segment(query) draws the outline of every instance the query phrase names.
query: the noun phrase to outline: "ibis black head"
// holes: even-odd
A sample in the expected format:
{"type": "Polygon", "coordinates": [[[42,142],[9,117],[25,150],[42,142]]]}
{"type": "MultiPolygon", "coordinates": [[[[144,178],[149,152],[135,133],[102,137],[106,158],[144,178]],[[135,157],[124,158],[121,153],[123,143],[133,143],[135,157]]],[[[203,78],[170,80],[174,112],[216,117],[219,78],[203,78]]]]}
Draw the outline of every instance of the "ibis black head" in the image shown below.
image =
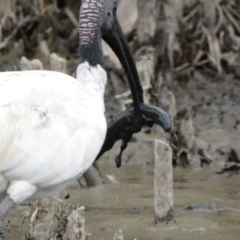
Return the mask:
{"type": "Polygon", "coordinates": [[[129,48],[117,19],[117,5],[116,0],[82,0],[82,4],[80,10],[79,27],[80,50],[82,61],[88,61],[90,65],[95,66],[99,64],[103,66],[103,58],[101,42],[102,37],[113,50],[119,59],[126,73],[129,83],[133,98],[134,105],[134,109],[136,112],[136,116],[140,117],[140,103],[144,101],[142,96],[143,92],[142,88],[137,71],[136,66],[129,48]]]}
{"type": "Polygon", "coordinates": [[[105,0],[105,7],[103,12],[102,23],[101,29],[102,31],[106,31],[110,30],[111,31],[113,29],[114,21],[116,17],[117,8],[117,4],[115,0],[105,0]]]}

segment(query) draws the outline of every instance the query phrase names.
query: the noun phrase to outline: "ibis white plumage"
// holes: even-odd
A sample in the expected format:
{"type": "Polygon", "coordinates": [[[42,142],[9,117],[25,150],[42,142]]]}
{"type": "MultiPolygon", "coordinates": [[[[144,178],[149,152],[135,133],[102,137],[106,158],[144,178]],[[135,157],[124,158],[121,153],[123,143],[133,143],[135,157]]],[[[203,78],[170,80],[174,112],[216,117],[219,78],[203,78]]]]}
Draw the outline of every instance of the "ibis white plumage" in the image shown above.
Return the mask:
{"type": "MultiPolygon", "coordinates": [[[[3,223],[4,217],[8,210],[17,203],[53,195],[68,186],[86,171],[91,165],[102,147],[106,134],[107,129],[104,114],[104,91],[107,80],[106,72],[103,68],[103,58],[101,44],[102,37],[110,44],[122,63],[128,77],[131,89],[135,89],[134,77],[135,65],[125,41],[116,17],[116,0],[83,0],[79,16],[79,31],[81,63],[78,67],[76,79],[62,73],[47,71],[0,72],[0,196],[1,200],[0,207],[0,235],[3,240],[3,223]]],[[[139,97],[135,96],[135,104],[139,97]]]]}
{"type": "Polygon", "coordinates": [[[19,203],[28,200],[51,195],[62,189],[78,177],[90,167],[101,147],[105,138],[106,130],[106,121],[104,115],[104,106],[103,97],[106,81],[107,80],[105,71],[100,66],[92,67],[86,62],[78,67],[76,79],[62,73],[46,71],[34,71],[10,73],[1,73],[0,78],[0,122],[1,126],[0,145],[0,176],[1,193],[7,192],[15,203],[19,203]]]}

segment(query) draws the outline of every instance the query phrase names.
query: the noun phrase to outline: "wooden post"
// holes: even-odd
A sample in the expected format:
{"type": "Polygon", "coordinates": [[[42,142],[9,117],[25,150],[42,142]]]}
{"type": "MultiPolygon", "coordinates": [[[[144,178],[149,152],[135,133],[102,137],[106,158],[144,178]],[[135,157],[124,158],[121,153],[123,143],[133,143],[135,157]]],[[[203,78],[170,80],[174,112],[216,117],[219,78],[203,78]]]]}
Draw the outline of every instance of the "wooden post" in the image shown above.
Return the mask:
{"type": "Polygon", "coordinates": [[[155,139],[155,159],[154,182],[154,194],[155,216],[155,223],[168,222],[173,220],[173,185],[172,162],[172,150],[170,146],[166,143],[162,141],[155,139]]]}
{"type": "Polygon", "coordinates": [[[95,167],[97,163],[95,162],[83,175],[84,178],[86,182],[88,187],[91,187],[103,185],[103,183],[99,170],[95,167]]]}

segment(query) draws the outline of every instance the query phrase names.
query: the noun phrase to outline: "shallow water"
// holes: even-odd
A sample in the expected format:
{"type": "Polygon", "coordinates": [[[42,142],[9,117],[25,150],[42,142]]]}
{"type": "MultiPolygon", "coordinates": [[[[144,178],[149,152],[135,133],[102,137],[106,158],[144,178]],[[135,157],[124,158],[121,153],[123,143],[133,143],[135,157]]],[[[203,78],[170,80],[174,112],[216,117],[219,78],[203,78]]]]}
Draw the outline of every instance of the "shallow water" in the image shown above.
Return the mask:
{"type": "MultiPolygon", "coordinates": [[[[239,230],[240,220],[239,216],[240,210],[240,195],[239,180],[240,176],[236,175],[229,177],[215,174],[224,165],[225,156],[218,156],[214,150],[212,153],[215,160],[212,165],[201,168],[198,157],[193,157],[193,164],[188,168],[184,169],[180,167],[174,169],[174,214],[175,222],[157,226],[154,223],[153,194],[153,143],[148,136],[140,142],[130,143],[128,150],[124,155],[124,161],[123,166],[119,169],[116,168],[113,160],[119,148],[116,148],[108,154],[99,162],[101,170],[105,183],[103,187],[99,188],[81,189],[77,185],[66,190],[71,194],[70,200],[66,200],[66,204],[70,204],[75,205],[79,203],[86,207],[85,216],[87,230],[93,235],[88,239],[101,240],[108,240],[112,239],[116,230],[122,229],[124,234],[125,240],[181,240],[208,239],[208,240],[223,239],[239,239],[240,229],[239,230]],[[208,204],[213,207],[209,209],[198,209],[195,211],[183,211],[186,206],[199,204],[208,204]],[[113,175],[116,183],[111,182],[105,175],[113,175]]],[[[24,228],[21,224],[22,213],[26,207],[21,207],[20,209],[12,209],[5,222],[10,219],[11,223],[11,227],[6,230],[6,239],[15,240],[23,236],[24,228]]],[[[217,128],[215,134],[213,130],[201,133],[201,141],[207,141],[210,137],[215,144],[213,149],[219,147],[221,131],[217,128]]],[[[228,136],[228,139],[234,139],[234,135],[229,132],[224,132],[224,136],[228,136]]],[[[239,146],[240,144],[235,138],[234,144],[239,146]]]]}

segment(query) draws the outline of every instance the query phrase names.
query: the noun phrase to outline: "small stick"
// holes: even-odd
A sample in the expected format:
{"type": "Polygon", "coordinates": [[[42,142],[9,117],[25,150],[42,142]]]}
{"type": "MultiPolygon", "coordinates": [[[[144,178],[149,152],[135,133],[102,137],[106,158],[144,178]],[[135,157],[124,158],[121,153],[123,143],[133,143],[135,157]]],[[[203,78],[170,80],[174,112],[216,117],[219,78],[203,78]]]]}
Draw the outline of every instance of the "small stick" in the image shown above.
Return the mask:
{"type": "Polygon", "coordinates": [[[38,59],[31,60],[27,59],[24,55],[23,58],[22,56],[19,64],[20,68],[21,71],[34,70],[43,70],[43,66],[42,62],[38,59]]]}
{"type": "Polygon", "coordinates": [[[124,240],[123,232],[121,229],[115,232],[115,237],[114,235],[113,240],[124,240]]]}
{"type": "Polygon", "coordinates": [[[169,115],[173,118],[176,116],[176,100],[174,95],[173,92],[169,91],[168,93],[168,97],[170,104],[168,110],[169,115]]]}
{"type": "Polygon", "coordinates": [[[50,56],[50,63],[51,69],[52,71],[56,71],[64,73],[68,72],[67,71],[67,63],[66,59],[59,57],[57,54],[53,53],[50,56]]]}
{"type": "Polygon", "coordinates": [[[166,143],[162,141],[155,139],[155,159],[154,182],[154,194],[155,216],[155,223],[166,222],[172,221],[174,216],[173,215],[173,185],[172,162],[172,150],[170,146],[166,143]]]}

